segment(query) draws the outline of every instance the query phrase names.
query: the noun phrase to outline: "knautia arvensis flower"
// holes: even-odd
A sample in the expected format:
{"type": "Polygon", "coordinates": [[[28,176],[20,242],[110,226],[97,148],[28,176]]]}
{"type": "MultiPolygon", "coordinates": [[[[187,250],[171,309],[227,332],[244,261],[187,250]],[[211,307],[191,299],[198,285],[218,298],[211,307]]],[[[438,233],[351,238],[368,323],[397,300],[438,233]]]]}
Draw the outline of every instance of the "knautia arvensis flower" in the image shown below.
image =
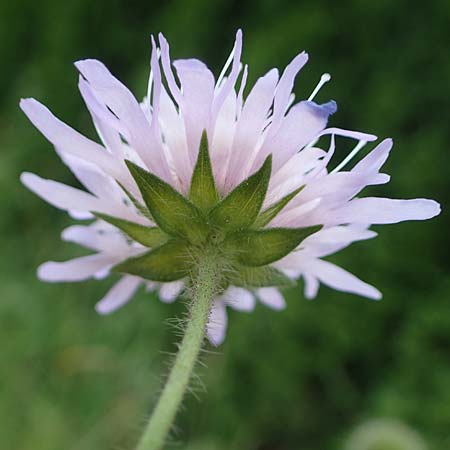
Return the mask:
{"type": "Polygon", "coordinates": [[[431,218],[440,212],[439,204],[429,199],[401,200],[356,197],[365,186],[388,183],[389,176],[380,172],[392,146],[391,139],[384,140],[348,171],[350,161],[366,143],[376,139],[374,135],[327,127],[328,117],[337,110],[334,100],[320,105],[312,100],[329,77],[326,73],[308,99],[295,103],[292,91],[295,77],[308,60],[306,52],[296,56],[280,76],[276,68],[259,78],[245,99],[243,94],[247,78],[247,67],[241,64],[242,34],[238,31],[232,52],[217,80],[203,63],[195,59],[170,61],[168,41],[160,34],[158,47],[152,38],[151,68],[147,94],[142,103],[97,60],[85,60],[75,63],[80,73],[79,88],[90,112],[102,144],[91,141],[59,120],[45,107],[33,99],[22,100],[21,107],[32,122],[55,147],[60,157],[89,192],[77,189],[27,173],[22,174],[23,184],[55,206],[65,210],[76,219],[92,220],[86,225],[74,225],[63,231],[62,238],[93,250],[94,254],[65,262],[47,262],[38,269],[39,278],[49,281],[78,281],[93,277],[104,277],[111,272],[120,273],[120,279],[97,305],[97,310],[104,314],[116,310],[131,298],[140,285],[158,292],[162,301],[171,302],[185,289],[190,299],[190,310],[182,341],[167,381],[138,446],[138,450],[161,450],[188,385],[206,333],[212,344],[219,345],[225,337],[227,307],[245,311],[253,310],[256,299],[275,310],[286,306],[280,289],[303,277],[305,284],[305,297],[315,298],[320,282],[337,289],[375,299],[382,298],[379,291],[346,271],[322,259],[357,241],[375,237],[370,225],[431,218]],[[355,149],[331,171],[329,165],[334,152],[336,135],[356,140],[355,149]],[[329,139],[328,151],[315,144],[329,139]]]}
{"type": "Polygon", "coordinates": [[[34,99],[22,99],[21,107],[30,120],[55,147],[58,154],[88,191],[84,191],[28,173],[22,174],[22,181],[30,189],[53,205],[67,211],[73,218],[91,220],[88,224],[71,226],[62,232],[63,240],[75,242],[94,251],[92,255],[63,262],[47,262],[39,267],[38,276],[45,281],[76,281],[107,276],[111,272],[121,273],[120,279],[97,305],[97,311],[103,314],[116,310],[131,298],[141,284],[148,290],[157,290],[162,301],[171,302],[188,286],[198,257],[208,248],[214,247],[224,263],[210,317],[207,336],[215,346],[223,341],[227,322],[226,307],[251,312],[257,300],[274,309],[284,309],[285,302],[278,288],[303,276],[306,298],[315,298],[320,282],[335,289],[375,299],[382,298],[378,290],[322,258],[341,250],[354,242],[376,237],[369,225],[431,218],[441,211],[437,202],[425,199],[405,200],[355,197],[366,186],[387,183],[390,176],[379,172],[393,146],[390,139],[385,139],[349,170],[348,162],[368,142],[376,140],[374,135],[327,127],[328,117],[337,110],[334,100],[320,105],[312,100],[329,76],[325,74],[309,99],[295,103],[292,91],[295,77],[309,59],[305,52],[296,56],[281,75],[274,68],[258,79],[246,98],[243,94],[247,78],[247,66],[241,63],[242,35],[238,30],[233,50],[218,79],[200,60],[192,59],[171,61],[167,40],[159,34],[159,46],[152,40],[151,68],[147,94],[142,103],[97,60],[82,60],[75,64],[80,73],[79,88],[97,129],[101,144],[91,141],[59,120],[45,107],[34,99]],[[331,171],[327,169],[335,149],[335,135],[356,140],[355,150],[331,171]],[[328,135],[329,146],[326,151],[316,146],[318,139],[328,135]]]}

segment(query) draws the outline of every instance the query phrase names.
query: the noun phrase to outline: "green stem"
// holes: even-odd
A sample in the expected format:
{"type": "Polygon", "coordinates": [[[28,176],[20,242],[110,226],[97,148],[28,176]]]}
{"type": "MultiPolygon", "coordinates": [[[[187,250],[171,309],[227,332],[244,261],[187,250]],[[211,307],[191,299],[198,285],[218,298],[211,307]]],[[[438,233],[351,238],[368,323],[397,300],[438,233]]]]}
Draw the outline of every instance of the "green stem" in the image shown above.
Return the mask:
{"type": "Polygon", "coordinates": [[[159,450],[163,448],[181,402],[188,387],[191,376],[204,340],[208,320],[213,298],[216,291],[217,269],[215,259],[212,255],[204,255],[198,266],[197,276],[193,281],[193,292],[190,313],[190,319],[187,325],[186,330],[173,366],[157,404],[138,445],[137,450],[159,450]]]}

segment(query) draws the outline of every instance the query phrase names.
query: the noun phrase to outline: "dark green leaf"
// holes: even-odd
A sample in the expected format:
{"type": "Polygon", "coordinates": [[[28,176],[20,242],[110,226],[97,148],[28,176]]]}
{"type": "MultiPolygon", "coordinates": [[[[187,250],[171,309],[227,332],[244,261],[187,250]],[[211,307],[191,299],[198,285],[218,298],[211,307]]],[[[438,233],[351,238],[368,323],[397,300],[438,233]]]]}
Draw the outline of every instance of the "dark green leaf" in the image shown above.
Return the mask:
{"type": "Polygon", "coordinates": [[[140,190],[143,198],[156,224],[169,235],[185,238],[194,243],[199,243],[205,240],[208,233],[207,225],[200,210],[171,186],[156,176],[148,172],[131,162],[125,161],[140,190]]]}
{"type": "Polygon", "coordinates": [[[210,216],[211,221],[218,226],[227,231],[231,231],[248,228],[254,223],[261,209],[268,187],[271,172],[272,160],[271,155],[269,155],[259,170],[241,183],[211,211],[210,216]]]}
{"type": "Polygon", "coordinates": [[[257,218],[254,225],[255,228],[261,228],[270,223],[285,206],[305,187],[301,185],[301,187],[295,190],[281,199],[277,202],[273,204],[262,212],[257,218]]]}
{"type": "Polygon", "coordinates": [[[305,228],[274,228],[262,230],[248,230],[236,233],[228,237],[225,243],[226,249],[235,254],[238,261],[245,266],[257,267],[266,265],[276,261],[287,255],[297,247],[305,238],[321,229],[321,226],[314,226],[305,228]]]}
{"type": "Polygon", "coordinates": [[[125,273],[138,276],[152,281],[167,282],[177,280],[187,276],[192,264],[192,260],[189,253],[188,243],[178,239],[172,239],[166,243],[140,256],[130,258],[111,269],[115,272],[125,273]]]}
{"type": "Polygon", "coordinates": [[[135,241],[140,243],[145,246],[150,247],[155,247],[167,241],[168,237],[160,228],[154,227],[146,226],[125,220],[113,217],[102,213],[94,212],[93,214],[97,217],[113,225],[122,231],[135,241]]]}
{"type": "Polygon", "coordinates": [[[193,173],[191,181],[189,197],[194,204],[201,210],[206,212],[218,202],[219,198],[216,188],[210,159],[208,142],[206,132],[204,130],[201,140],[196,164],[193,173]]]}
{"type": "Polygon", "coordinates": [[[237,286],[258,288],[256,287],[268,287],[272,286],[283,287],[290,287],[295,286],[295,283],[275,268],[268,266],[262,267],[243,267],[238,270],[229,277],[230,284],[237,286]]]}

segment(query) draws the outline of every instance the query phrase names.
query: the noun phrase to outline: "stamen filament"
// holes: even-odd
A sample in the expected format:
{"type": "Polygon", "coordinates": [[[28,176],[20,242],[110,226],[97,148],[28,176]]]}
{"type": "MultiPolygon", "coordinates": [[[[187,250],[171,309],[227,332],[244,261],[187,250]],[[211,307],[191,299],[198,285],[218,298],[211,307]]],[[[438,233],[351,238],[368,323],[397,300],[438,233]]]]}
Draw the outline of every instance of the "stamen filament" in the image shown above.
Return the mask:
{"type": "Polygon", "coordinates": [[[367,143],[367,141],[360,141],[341,163],[330,172],[331,173],[335,173],[339,171],[347,165],[358,153],[367,143]]]}
{"type": "Polygon", "coordinates": [[[323,86],[324,85],[331,80],[331,75],[328,73],[324,73],[321,77],[319,82],[313,91],[308,99],[308,101],[312,101],[323,86]]]}

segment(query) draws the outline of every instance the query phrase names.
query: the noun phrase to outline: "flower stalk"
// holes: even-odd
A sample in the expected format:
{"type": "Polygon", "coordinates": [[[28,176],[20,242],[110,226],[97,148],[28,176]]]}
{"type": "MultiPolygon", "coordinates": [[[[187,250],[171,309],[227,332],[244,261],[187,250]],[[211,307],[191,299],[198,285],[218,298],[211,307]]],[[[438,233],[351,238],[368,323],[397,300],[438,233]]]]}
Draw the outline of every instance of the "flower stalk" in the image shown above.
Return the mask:
{"type": "Polygon", "coordinates": [[[218,287],[218,270],[216,258],[212,253],[206,252],[198,264],[197,272],[192,283],[192,296],[190,308],[190,318],[187,324],[184,336],[180,345],[175,361],[161,395],[147,425],[136,450],[161,450],[165,444],[177,412],[187,389],[201,349],[203,344],[213,299],[218,287]]]}

